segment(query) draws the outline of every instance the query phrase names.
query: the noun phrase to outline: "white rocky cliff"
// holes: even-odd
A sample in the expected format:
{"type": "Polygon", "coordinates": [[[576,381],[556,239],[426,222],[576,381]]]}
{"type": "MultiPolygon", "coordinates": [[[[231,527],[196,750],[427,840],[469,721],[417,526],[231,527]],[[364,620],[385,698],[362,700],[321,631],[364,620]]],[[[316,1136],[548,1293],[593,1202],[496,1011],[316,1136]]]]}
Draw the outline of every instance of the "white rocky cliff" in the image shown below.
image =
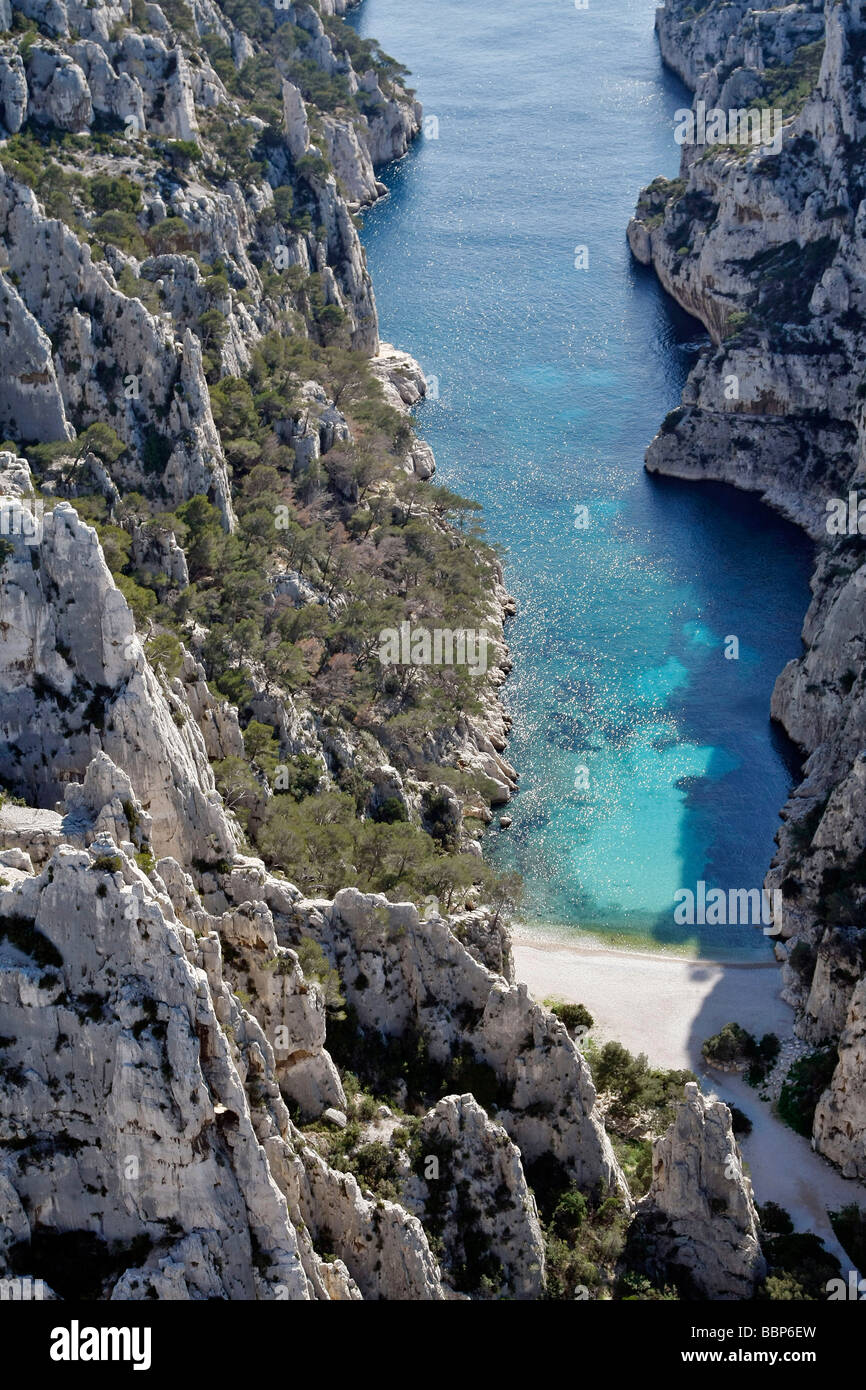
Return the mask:
{"type": "Polygon", "coordinates": [[[783,892],[783,927],[777,947],[787,995],[798,1011],[798,1031],[815,1044],[838,1044],[839,1066],[815,1114],[814,1145],[851,1177],[866,1172],[866,1131],[855,1094],[865,1088],[856,985],[864,964],[859,941],[866,904],[863,751],[863,543],[856,510],[864,475],[863,367],[866,362],[866,189],[864,79],[866,16],[861,2],[756,7],[747,3],[703,5],[698,15],[680,0],[669,0],[656,16],[664,60],[695,90],[695,103],[729,112],[769,103],[783,116],[777,145],[738,143],[684,144],[679,179],[658,179],[644,191],[627,235],[634,255],[653,267],[666,291],[706,326],[712,341],[690,374],[680,406],[667,417],[647,453],[647,468],[683,478],[722,480],[756,493],[804,528],[817,543],[814,597],[803,627],[805,652],[779,675],[772,701],[772,714],[803,752],[805,774],[787,805],[767,886],[783,892]]]}
{"type": "Polygon", "coordinates": [[[750,1297],[767,1268],[760,1247],[758,1221],[750,1182],[743,1169],[741,1156],[732,1132],[730,1111],[722,1102],[705,1100],[695,1082],[686,1086],[686,1097],[669,1132],[654,1145],[652,1185],[639,1207],[640,1218],[646,1225],[652,1249],[651,1259],[660,1263],[663,1273],[670,1269],[687,1275],[701,1296],[726,1300],[750,1297]]]}

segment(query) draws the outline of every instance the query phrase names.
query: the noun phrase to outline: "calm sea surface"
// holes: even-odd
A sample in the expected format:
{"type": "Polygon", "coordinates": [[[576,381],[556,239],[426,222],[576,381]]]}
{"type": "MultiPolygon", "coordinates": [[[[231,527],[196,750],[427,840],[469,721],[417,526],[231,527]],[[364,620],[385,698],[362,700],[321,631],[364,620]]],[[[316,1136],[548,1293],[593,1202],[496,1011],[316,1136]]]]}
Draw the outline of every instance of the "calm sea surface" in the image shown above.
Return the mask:
{"type": "Polygon", "coordinates": [[[364,236],[384,337],[417,357],[439,393],[418,409],[419,430],[435,449],[439,481],[482,502],[488,537],[507,549],[506,578],[520,609],[507,634],[516,665],[505,694],[515,722],[508,755],[522,775],[510,830],[490,829],[485,852],[498,866],[519,868],[526,880],[525,920],[551,936],[589,932],[613,940],[743,957],[767,954],[768,942],[752,926],[676,927],[673,895],[683,887],[758,888],[773,852],[773,837],[792,776],[791,751],[769,722],[769,699],[776,673],[799,649],[799,629],[809,600],[810,546],[798,532],[752,499],[720,486],[653,480],[643,470],[644,449],[679,393],[704,334],[630,257],[624,232],[639,189],[657,175],[678,172],[672,113],[691,99],[661,64],[653,32],[654,0],[593,0],[584,12],[565,0],[367,0],[350,22],[409,67],[427,118],[425,135],[406,159],[384,171],[391,196],[366,214],[364,236]],[[587,247],[589,270],[575,269],[577,247],[587,247]],[[725,641],[739,641],[739,659],[725,659],[725,641]]]}

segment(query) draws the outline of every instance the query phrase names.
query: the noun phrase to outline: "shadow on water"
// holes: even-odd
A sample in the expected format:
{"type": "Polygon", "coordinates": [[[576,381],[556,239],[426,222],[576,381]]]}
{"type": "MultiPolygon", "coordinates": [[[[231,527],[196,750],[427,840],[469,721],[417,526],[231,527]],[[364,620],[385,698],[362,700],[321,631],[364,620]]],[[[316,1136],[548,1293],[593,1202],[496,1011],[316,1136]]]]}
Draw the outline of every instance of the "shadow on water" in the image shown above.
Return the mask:
{"type": "MultiPolygon", "coordinates": [[[[701,879],[707,886],[756,890],[763,885],[740,871],[744,834],[770,847],[776,836],[782,802],[774,807],[763,794],[761,765],[752,756],[770,744],[791,790],[802,774],[802,755],[780,726],[769,718],[770,699],[775,681],[785,662],[800,653],[801,643],[791,641],[788,583],[792,557],[804,575],[811,572],[815,551],[807,535],[751,495],[719,482],[697,483],[649,475],[648,482],[666,513],[675,508],[689,517],[688,530],[701,535],[702,565],[728,583],[720,587],[719,602],[709,601],[701,617],[701,634],[708,643],[704,665],[692,665],[690,685],[667,702],[683,740],[698,741],[709,720],[726,744],[725,731],[732,721],[736,726],[738,766],[732,767],[723,747],[715,746],[703,776],[683,780],[686,814],[682,817],[679,853],[684,869],[682,886],[694,889],[701,879]],[[786,556],[786,568],[777,585],[764,581],[765,608],[760,616],[736,604],[737,593],[750,585],[756,554],[762,567],[772,570],[774,555],[786,556]],[[712,835],[699,853],[694,824],[712,826],[712,835]],[[724,819],[714,814],[719,797],[732,812],[724,819]],[[779,631],[779,645],[767,640],[768,632],[779,631]]],[[[699,958],[755,953],[755,931],[761,932],[763,923],[728,922],[722,943],[717,932],[708,937],[673,922],[673,911],[658,915],[651,934],[659,945],[678,948],[694,942],[699,958]]]]}
{"type": "Polygon", "coordinates": [[[710,345],[710,338],[702,322],[687,311],[661,288],[654,269],[630,257],[628,262],[627,275],[630,293],[638,298],[639,302],[646,301],[647,321],[652,323],[652,340],[663,354],[669,351],[682,359],[682,382],[696,360],[702,347],[710,345]]]}
{"type": "Polygon", "coordinates": [[[678,930],[672,920],[674,891],[705,881],[724,887],[760,887],[773,850],[777,818],[791,782],[790,754],[768,724],[771,687],[784,662],[796,654],[808,596],[808,543],[754,500],[722,487],[651,478],[643,470],[643,451],[668,411],[678,403],[686,377],[707,337],[704,328],[664,294],[652,270],[631,259],[624,233],[639,190],[657,174],[676,175],[673,113],[691,100],[679,80],[662,68],[652,32],[652,0],[577,19],[535,0],[504,13],[491,2],[368,0],[350,22],[410,65],[425,110],[437,113],[441,139],[423,139],[383,174],[391,195],[364,215],[363,234],[385,338],[412,352],[441,389],[418,409],[419,429],[436,454],[440,482],[482,502],[489,537],[503,547],[519,614],[507,629],[515,667],[503,695],[514,721],[508,755],[522,773],[510,832],[488,831],[485,850],[494,865],[524,873],[528,916],[558,936],[593,931],[611,942],[693,948],[706,958],[736,949],[754,957],[767,948],[747,933],[678,930]],[[573,252],[582,241],[591,246],[591,275],[578,273],[573,252]],[[579,505],[590,508],[593,526],[578,539],[572,521],[579,505]],[[577,765],[590,768],[592,794],[576,796],[577,765]],[[737,660],[725,660],[724,640],[734,634],[741,644],[737,660]]]}

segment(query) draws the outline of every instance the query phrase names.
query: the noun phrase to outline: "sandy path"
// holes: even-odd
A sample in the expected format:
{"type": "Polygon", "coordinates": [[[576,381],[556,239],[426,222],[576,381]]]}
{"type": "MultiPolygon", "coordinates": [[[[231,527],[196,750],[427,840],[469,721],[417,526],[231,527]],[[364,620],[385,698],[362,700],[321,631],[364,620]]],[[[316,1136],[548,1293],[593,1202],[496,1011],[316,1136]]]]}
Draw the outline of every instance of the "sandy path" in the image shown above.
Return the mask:
{"type": "Polygon", "coordinates": [[[826,1213],[853,1200],[866,1207],[866,1186],[843,1179],[834,1168],[813,1152],[808,1141],[784,1126],[741,1076],[708,1071],[699,1050],[703,1041],[733,1019],[755,1034],[774,1032],[782,1039],[792,1035],[793,1011],[780,998],[780,971],[774,963],[738,964],[693,960],[653,953],[543,942],[513,931],[516,975],[537,999],[553,998],[583,1003],[594,1017],[593,1036],[601,1042],[616,1038],[633,1052],[645,1052],[651,1064],[669,1068],[691,1068],[699,1077],[703,1088],[738,1106],[753,1122],[753,1131],[741,1145],[759,1203],[773,1199],[790,1212],[797,1229],[816,1232],[840,1260],[845,1273],[852,1263],[836,1240],[826,1213]]]}

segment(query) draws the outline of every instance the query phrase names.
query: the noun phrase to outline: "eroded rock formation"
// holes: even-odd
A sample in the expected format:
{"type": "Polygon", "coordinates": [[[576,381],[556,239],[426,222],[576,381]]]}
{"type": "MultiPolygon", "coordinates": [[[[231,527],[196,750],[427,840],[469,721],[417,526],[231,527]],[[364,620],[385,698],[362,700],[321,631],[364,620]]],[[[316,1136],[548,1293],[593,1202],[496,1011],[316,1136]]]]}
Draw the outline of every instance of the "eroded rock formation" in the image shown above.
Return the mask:
{"type": "Polygon", "coordinates": [[[661,1275],[685,1272],[699,1293],[713,1299],[748,1299],[767,1270],[759,1241],[759,1227],[750,1181],[744,1172],[727,1105],[704,1098],[696,1083],[689,1083],[672,1127],[654,1146],[652,1185],[639,1206],[639,1219],[645,1220],[652,1261],[659,1263],[661,1275]]]}

